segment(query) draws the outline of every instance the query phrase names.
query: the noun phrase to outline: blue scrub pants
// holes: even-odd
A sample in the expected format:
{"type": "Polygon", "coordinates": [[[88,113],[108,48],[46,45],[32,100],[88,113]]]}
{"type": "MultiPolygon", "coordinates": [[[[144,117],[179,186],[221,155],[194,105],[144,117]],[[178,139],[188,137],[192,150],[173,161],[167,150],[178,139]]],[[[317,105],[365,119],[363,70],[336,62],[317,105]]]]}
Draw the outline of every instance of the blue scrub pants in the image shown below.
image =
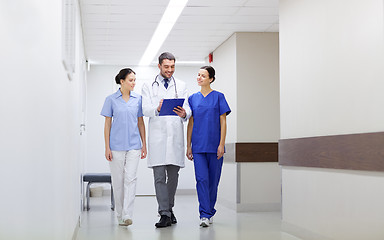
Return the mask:
{"type": "Polygon", "coordinates": [[[194,165],[195,169],[196,185],[199,203],[200,218],[210,218],[214,215],[216,211],[214,208],[217,198],[218,186],[220,178],[223,161],[223,157],[217,160],[217,153],[193,153],[194,165]]]}

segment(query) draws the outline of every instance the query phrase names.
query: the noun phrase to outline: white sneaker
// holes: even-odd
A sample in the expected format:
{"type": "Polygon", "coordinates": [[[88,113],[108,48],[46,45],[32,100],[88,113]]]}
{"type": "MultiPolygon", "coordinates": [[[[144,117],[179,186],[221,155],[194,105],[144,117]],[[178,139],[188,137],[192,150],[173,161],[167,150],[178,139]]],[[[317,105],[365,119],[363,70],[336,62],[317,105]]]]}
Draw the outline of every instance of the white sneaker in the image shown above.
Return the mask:
{"type": "Polygon", "coordinates": [[[210,218],[209,219],[209,224],[213,224],[213,217],[212,217],[210,218]]]}
{"type": "Polygon", "coordinates": [[[204,217],[200,219],[200,226],[203,227],[208,227],[209,225],[209,219],[204,217]]]}
{"type": "Polygon", "coordinates": [[[120,226],[128,226],[132,224],[132,220],[131,219],[128,219],[124,220],[120,220],[119,223],[120,226]]]}

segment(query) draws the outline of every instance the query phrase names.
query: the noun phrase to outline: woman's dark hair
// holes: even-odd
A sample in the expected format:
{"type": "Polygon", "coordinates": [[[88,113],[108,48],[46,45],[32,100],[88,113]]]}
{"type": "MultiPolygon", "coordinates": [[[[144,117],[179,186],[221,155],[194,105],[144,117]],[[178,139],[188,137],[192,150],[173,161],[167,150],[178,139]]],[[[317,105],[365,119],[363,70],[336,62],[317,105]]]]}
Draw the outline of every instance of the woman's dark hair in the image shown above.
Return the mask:
{"type": "Polygon", "coordinates": [[[208,77],[213,79],[211,83],[213,83],[215,80],[215,69],[211,66],[204,66],[199,69],[203,69],[207,71],[209,75],[210,76],[208,77]]]}
{"type": "Polygon", "coordinates": [[[131,74],[132,73],[136,74],[132,69],[128,68],[123,68],[125,69],[121,69],[119,73],[117,74],[115,78],[116,84],[121,84],[121,79],[124,80],[126,79],[127,75],[131,74]]]}
{"type": "Polygon", "coordinates": [[[158,61],[159,59],[159,64],[161,65],[164,59],[172,60],[176,61],[176,60],[173,54],[172,54],[168,52],[164,52],[159,56],[158,61]]]}

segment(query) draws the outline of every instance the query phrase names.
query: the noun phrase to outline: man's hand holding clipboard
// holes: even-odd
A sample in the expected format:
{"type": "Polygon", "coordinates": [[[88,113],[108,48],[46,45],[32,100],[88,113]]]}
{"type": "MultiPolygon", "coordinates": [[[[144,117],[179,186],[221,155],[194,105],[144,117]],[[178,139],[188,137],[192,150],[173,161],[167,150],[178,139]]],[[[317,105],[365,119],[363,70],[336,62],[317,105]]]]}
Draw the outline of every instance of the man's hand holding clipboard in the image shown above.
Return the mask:
{"type": "Polygon", "coordinates": [[[185,118],[186,116],[186,112],[184,108],[182,107],[185,100],[184,98],[179,98],[175,99],[163,99],[161,100],[157,109],[159,113],[159,116],[168,116],[177,115],[182,118],[185,118]]]}

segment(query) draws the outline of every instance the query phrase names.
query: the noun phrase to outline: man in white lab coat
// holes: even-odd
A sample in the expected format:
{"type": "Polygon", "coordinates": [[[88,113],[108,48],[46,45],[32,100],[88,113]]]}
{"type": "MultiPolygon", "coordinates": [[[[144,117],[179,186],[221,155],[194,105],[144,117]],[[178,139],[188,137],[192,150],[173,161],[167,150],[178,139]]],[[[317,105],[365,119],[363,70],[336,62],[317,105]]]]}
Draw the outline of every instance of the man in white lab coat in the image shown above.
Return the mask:
{"type": "Polygon", "coordinates": [[[161,217],[159,221],[154,225],[158,228],[167,227],[178,222],[177,221],[172,209],[174,205],[175,194],[178,182],[178,173],[180,168],[184,167],[185,154],[184,143],[184,123],[191,115],[191,111],[188,104],[188,95],[185,83],[174,78],[173,74],[175,70],[175,58],[171,53],[165,52],[160,55],[158,65],[160,72],[155,78],[153,82],[144,83],[142,90],[142,106],[144,116],[149,117],[148,136],[148,158],[147,156],[148,167],[153,168],[155,190],[158,204],[158,211],[161,217]],[[176,110],[176,116],[158,116],[164,99],[172,99],[174,98],[185,98],[183,106],[176,110]]]}

